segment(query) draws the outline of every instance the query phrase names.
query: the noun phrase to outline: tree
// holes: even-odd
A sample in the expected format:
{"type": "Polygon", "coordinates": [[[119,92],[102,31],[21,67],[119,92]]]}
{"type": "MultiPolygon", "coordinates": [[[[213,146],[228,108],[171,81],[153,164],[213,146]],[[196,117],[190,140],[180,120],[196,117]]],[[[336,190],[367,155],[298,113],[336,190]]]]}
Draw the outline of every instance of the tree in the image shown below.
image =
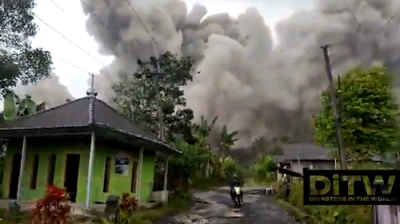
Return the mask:
{"type": "MultiPolygon", "coordinates": [[[[172,140],[173,136],[172,133],[182,135],[186,141],[190,142],[195,140],[191,134],[191,121],[193,118],[193,110],[186,108],[186,100],[182,88],[187,82],[192,80],[191,72],[192,68],[192,61],[188,58],[179,58],[174,54],[167,52],[164,55],[164,60],[161,61],[160,66],[163,72],[163,76],[159,80],[159,91],[161,98],[161,105],[163,113],[164,122],[168,139],[172,140]]],[[[133,120],[135,120],[142,125],[148,130],[157,135],[159,131],[158,124],[158,111],[157,113],[158,104],[155,91],[154,80],[151,75],[149,68],[145,68],[135,73],[134,78],[121,82],[113,86],[116,94],[114,100],[122,114],[133,120]]]]}
{"type": "MultiPolygon", "coordinates": [[[[341,84],[341,90],[337,92],[341,103],[340,111],[342,116],[341,125],[345,148],[350,158],[354,161],[358,161],[368,159],[377,154],[383,154],[391,149],[397,137],[399,111],[397,103],[391,87],[391,77],[386,68],[377,66],[368,69],[356,68],[351,70],[342,77],[341,84]]],[[[322,94],[322,111],[315,117],[316,139],[317,143],[330,148],[337,148],[336,132],[331,105],[327,89],[322,94]]]]}
{"type": "Polygon", "coordinates": [[[45,105],[44,102],[40,104],[37,105],[31,98],[31,96],[27,95],[22,99],[10,92],[10,93],[6,94],[4,98],[4,110],[1,114],[3,115],[3,120],[6,121],[11,121],[17,119],[21,117],[28,116],[32,115],[45,109],[45,105]]]}
{"type": "Polygon", "coordinates": [[[271,155],[264,154],[260,154],[257,159],[256,161],[250,168],[255,178],[258,182],[266,182],[270,180],[272,175],[271,176],[273,170],[276,166],[274,159],[271,155]]]}
{"type": "Polygon", "coordinates": [[[239,133],[239,131],[228,132],[227,127],[225,124],[222,128],[220,135],[221,140],[220,147],[221,145],[221,150],[225,152],[229,152],[230,149],[238,139],[237,136],[239,133]]]}
{"type": "MultiPolygon", "coordinates": [[[[32,115],[45,109],[45,104],[44,102],[40,104],[36,105],[36,104],[31,98],[31,96],[27,95],[21,100],[18,96],[11,92],[9,92],[4,96],[3,109],[4,109],[0,114],[0,124],[17,119],[21,117],[28,116],[32,115]]],[[[6,148],[6,140],[0,138],[0,159],[3,159],[5,154],[6,148]]]]}
{"type": "Polygon", "coordinates": [[[31,40],[37,33],[37,25],[34,23],[33,10],[35,6],[34,0],[26,0],[22,1],[0,1],[0,40],[1,44],[0,59],[0,93],[4,94],[13,87],[20,81],[23,84],[34,83],[45,77],[49,77],[52,67],[52,59],[50,54],[51,53],[40,48],[33,48],[31,45],[31,40]]]}
{"type": "Polygon", "coordinates": [[[198,144],[194,145],[188,144],[183,138],[183,137],[178,135],[174,139],[173,143],[174,147],[182,152],[182,154],[174,156],[170,161],[171,171],[176,171],[171,173],[172,179],[178,181],[177,185],[179,189],[187,190],[189,186],[189,180],[193,178],[198,172],[198,167],[203,164],[207,162],[209,158],[209,155],[205,153],[198,144]]]}
{"type": "Polygon", "coordinates": [[[218,166],[218,157],[217,159],[213,153],[212,155],[211,148],[209,138],[212,131],[218,118],[218,116],[214,117],[210,123],[205,119],[203,115],[201,115],[201,119],[200,124],[194,124],[192,125],[193,131],[193,135],[196,140],[196,141],[206,152],[209,156],[210,157],[205,167],[204,168],[201,164],[198,171],[203,170],[205,173],[206,177],[209,177],[211,167],[209,166],[218,166]]]}
{"type": "Polygon", "coordinates": [[[211,133],[214,128],[216,122],[218,118],[218,116],[214,117],[211,121],[210,123],[205,119],[203,115],[201,115],[201,117],[200,124],[194,124],[193,127],[194,136],[197,140],[200,145],[204,147],[209,147],[209,138],[211,133]]]}

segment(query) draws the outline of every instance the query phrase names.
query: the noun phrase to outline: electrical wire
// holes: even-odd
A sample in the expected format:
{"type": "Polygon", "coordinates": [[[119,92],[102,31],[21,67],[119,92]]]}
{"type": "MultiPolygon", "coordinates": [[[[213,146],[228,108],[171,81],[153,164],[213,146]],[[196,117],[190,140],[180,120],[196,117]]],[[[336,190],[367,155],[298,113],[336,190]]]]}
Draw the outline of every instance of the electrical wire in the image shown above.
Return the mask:
{"type": "Polygon", "coordinates": [[[393,20],[397,17],[400,12],[400,9],[396,11],[386,22],[385,26],[381,28],[382,29],[378,32],[381,33],[382,33],[384,29],[386,26],[387,25],[393,20]]]}
{"type": "Polygon", "coordinates": [[[54,5],[69,17],[73,22],[79,26],[81,26],[83,25],[79,23],[71,16],[60,6],[53,0],[50,0],[54,5]]]}
{"type": "Polygon", "coordinates": [[[160,45],[155,39],[149,30],[144,22],[140,17],[137,11],[129,1],[130,0],[125,0],[128,4],[132,10],[136,15],[140,22],[143,26],[153,41],[158,47],[160,49],[161,49],[160,45]]]}
{"type": "Polygon", "coordinates": [[[70,66],[75,68],[88,74],[90,74],[90,72],[86,71],[87,70],[81,68],[81,67],[75,65],[67,61],[60,57],[52,55],[52,56],[57,58],[67,64],[70,65],[70,66]]]}
{"type": "Polygon", "coordinates": [[[104,63],[103,63],[95,57],[89,53],[77,44],[68,38],[60,32],[46,22],[38,16],[35,14],[34,16],[47,26],[57,33],[65,39],[74,45],[89,56],[93,59],[95,60],[102,65],[106,66],[105,65],[104,63]]]}

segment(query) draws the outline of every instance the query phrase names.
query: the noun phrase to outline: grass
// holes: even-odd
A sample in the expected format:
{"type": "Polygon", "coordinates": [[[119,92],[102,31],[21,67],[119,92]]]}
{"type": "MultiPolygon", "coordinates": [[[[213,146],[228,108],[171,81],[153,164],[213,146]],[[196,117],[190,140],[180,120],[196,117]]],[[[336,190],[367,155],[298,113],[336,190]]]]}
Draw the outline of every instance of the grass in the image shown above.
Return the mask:
{"type": "MultiPolygon", "coordinates": [[[[126,222],[120,223],[135,224],[146,224],[153,221],[156,221],[170,214],[179,212],[183,212],[189,209],[191,204],[191,200],[188,200],[190,195],[186,195],[181,193],[178,197],[170,197],[168,205],[160,205],[150,209],[142,209],[137,211],[125,218],[126,222]]],[[[11,215],[7,209],[0,209],[0,224],[12,224],[31,223],[24,213],[17,215],[11,215]]],[[[105,216],[100,212],[95,212],[97,213],[93,213],[94,218],[82,217],[75,217],[70,223],[92,223],[111,224],[111,222],[106,221],[101,217],[105,216]]]]}
{"type": "Polygon", "coordinates": [[[285,201],[280,199],[276,199],[276,202],[280,205],[293,216],[297,219],[295,220],[307,220],[309,217],[309,215],[300,209],[293,205],[285,201]]]}
{"type": "Polygon", "coordinates": [[[340,224],[345,223],[352,224],[356,224],[360,223],[367,224],[371,223],[371,206],[366,205],[354,206],[347,205],[341,206],[328,205],[320,206],[307,206],[303,204],[303,185],[301,181],[299,181],[292,184],[290,194],[286,201],[279,202],[298,219],[302,220],[306,220],[310,224],[340,224]]]}
{"type": "Polygon", "coordinates": [[[0,209],[0,224],[12,224],[28,223],[27,221],[30,219],[27,219],[27,213],[22,212],[18,214],[13,213],[11,212],[7,209],[0,209]]]}

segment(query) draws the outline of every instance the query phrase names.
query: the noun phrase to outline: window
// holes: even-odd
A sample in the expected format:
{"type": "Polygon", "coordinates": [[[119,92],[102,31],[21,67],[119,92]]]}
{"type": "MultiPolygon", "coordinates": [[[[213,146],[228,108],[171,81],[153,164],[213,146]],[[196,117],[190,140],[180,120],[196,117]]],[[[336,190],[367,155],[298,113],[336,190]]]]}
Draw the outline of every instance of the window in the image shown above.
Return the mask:
{"type": "Polygon", "coordinates": [[[103,182],[104,180],[103,185],[103,192],[106,193],[109,191],[109,185],[111,169],[110,170],[111,166],[111,158],[109,157],[107,157],[105,161],[105,168],[103,182]]]}
{"type": "Polygon", "coordinates": [[[37,154],[35,154],[33,160],[31,176],[30,183],[30,189],[34,190],[36,189],[37,181],[38,170],[39,162],[39,155],[37,154]]]}
{"type": "Polygon", "coordinates": [[[138,163],[137,161],[133,161],[132,170],[131,189],[131,193],[135,193],[136,191],[137,178],[138,174],[137,176],[138,167],[138,163]]]}
{"type": "Polygon", "coordinates": [[[55,154],[51,154],[49,157],[47,173],[47,184],[53,185],[54,183],[55,166],[56,164],[56,156],[55,154]]]}

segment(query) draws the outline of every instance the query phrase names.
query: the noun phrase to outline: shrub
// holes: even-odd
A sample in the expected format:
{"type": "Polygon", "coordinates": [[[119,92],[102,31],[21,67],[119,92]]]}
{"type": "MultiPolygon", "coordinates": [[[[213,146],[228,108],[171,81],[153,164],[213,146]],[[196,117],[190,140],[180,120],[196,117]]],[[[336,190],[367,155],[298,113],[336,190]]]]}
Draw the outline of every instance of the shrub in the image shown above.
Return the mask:
{"type": "Polygon", "coordinates": [[[352,224],[356,224],[360,223],[367,224],[371,223],[371,206],[363,205],[358,206],[354,205],[342,206],[305,206],[303,203],[303,181],[295,181],[291,186],[290,193],[288,199],[288,203],[289,203],[304,212],[308,215],[307,223],[312,224],[352,224]]]}
{"type": "Polygon", "coordinates": [[[135,197],[130,195],[129,193],[122,193],[121,196],[121,200],[118,208],[117,215],[115,218],[115,223],[121,224],[125,224],[136,223],[138,222],[131,221],[135,218],[134,213],[137,209],[137,201],[135,197]]]}
{"type": "Polygon", "coordinates": [[[129,193],[122,193],[121,196],[121,201],[119,207],[119,211],[126,213],[131,213],[137,210],[137,201],[135,197],[130,195],[129,193]]]}
{"type": "Polygon", "coordinates": [[[255,164],[250,167],[251,172],[257,182],[264,183],[269,182],[274,180],[274,173],[271,172],[276,165],[273,157],[269,155],[261,154],[257,159],[255,164]]]}
{"type": "Polygon", "coordinates": [[[173,211],[179,210],[178,211],[187,209],[191,204],[192,202],[192,196],[189,192],[181,190],[177,190],[170,194],[168,200],[168,208],[173,211]]]}
{"type": "Polygon", "coordinates": [[[219,158],[220,170],[220,178],[227,179],[228,179],[234,174],[238,175],[238,176],[241,180],[244,176],[244,174],[243,170],[238,161],[228,156],[224,156],[226,157],[221,157],[219,158]]]}
{"type": "Polygon", "coordinates": [[[68,203],[68,196],[64,189],[59,188],[55,186],[48,185],[46,190],[45,195],[42,199],[40,199],[34,204],[32,208],[33,216],[33,223],[38,224],[66,224],[70,219],[70,207],[68,203]]]}

